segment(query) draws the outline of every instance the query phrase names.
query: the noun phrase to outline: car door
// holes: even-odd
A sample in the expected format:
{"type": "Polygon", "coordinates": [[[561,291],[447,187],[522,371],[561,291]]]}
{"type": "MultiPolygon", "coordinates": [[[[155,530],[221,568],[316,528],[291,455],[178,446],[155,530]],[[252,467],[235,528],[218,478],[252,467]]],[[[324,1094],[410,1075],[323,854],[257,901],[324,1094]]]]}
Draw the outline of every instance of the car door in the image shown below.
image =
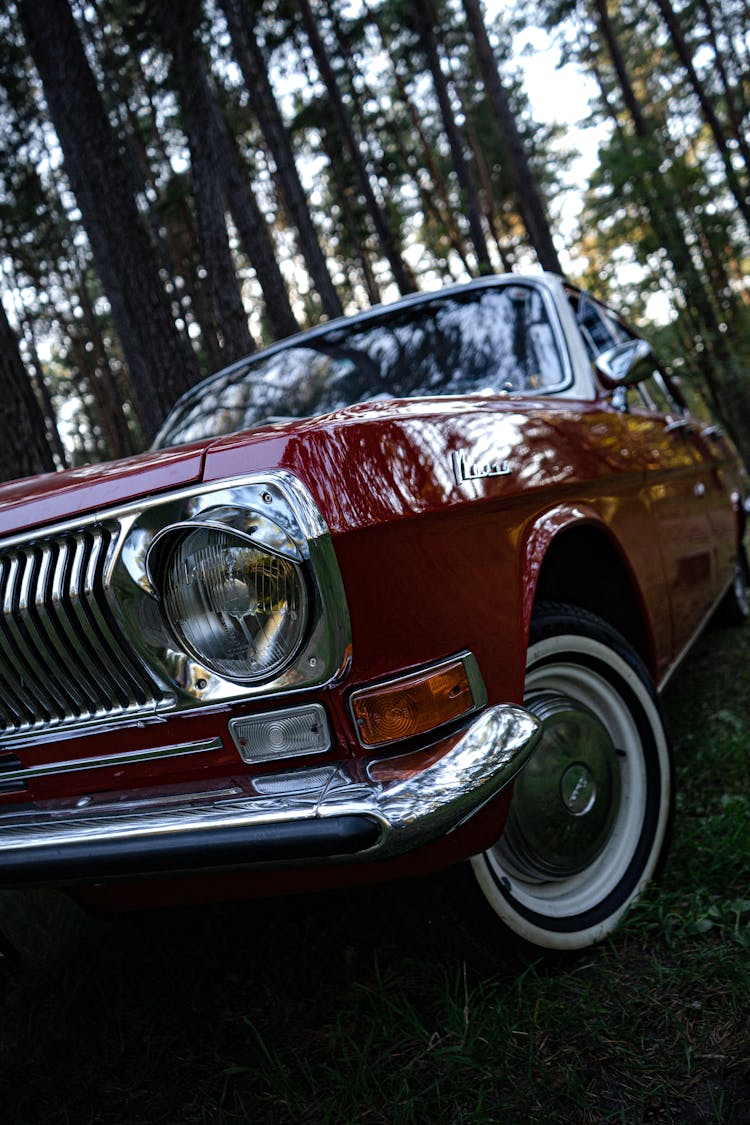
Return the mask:
{"type": "Polygon", "coordinates": [[[675,404],[669,409],[648,399],[639,388],[632,396],[635,401],[630,408],[630,415],[642,446],[646,469],[646,488],[657,528],[669,593],[674,649],[678,652],[688,643],[718,595],[719,572],[716,543],[711,517],[714,497],[710,467],[696,441],[697,423],[675,404]]]}
{"type": "Polygon", "coordinates": [[[717,425],[710,421],[693,419],[692,440],[695,451],[704,466],[705,494],[707,512],[713,536],[716,589],[717,597],[732,577],[738,558],[738,511],[746,490],[745,472],[739,457],[731,442],[717,425]]]}
{"type": "MultiPolygon", "coordinates": [[[[716,531],[726,535],[711,466],[697,437],[699,425],[675,398],[655,363],[654,373],[647,383],[621,392],[620,402],[633,446],[638,449],[645,472],[645,486],[654,521],[669,594],[673,650],[677,653],[687,644],[713,604],[722,581],[711,514],[717,521],[716,531]]],[[[577,307],[579,326],[592,359],[605,349],[633,337],[632,333],[611,312],[585,294],[577,307]]]]}

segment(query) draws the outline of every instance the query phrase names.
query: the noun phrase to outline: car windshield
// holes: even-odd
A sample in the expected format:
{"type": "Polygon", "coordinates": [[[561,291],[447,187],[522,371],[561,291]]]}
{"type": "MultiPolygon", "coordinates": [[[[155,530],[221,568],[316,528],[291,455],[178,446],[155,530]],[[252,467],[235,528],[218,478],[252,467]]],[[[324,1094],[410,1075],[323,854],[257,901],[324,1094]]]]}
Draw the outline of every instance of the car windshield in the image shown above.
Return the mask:
{"type": "Polygon", "coordinates": [[[179,402],[167,420],[155,444],[163,447],[239,431],[265,424],[313,416],[374,399],[509,392],[544,393],[564,387],[565,375],[553,329],[541,291],[530,285],[508,284],[498,287],[439,297],[357,321],[345,322],[261,354],[208,379],[179,402]]]}

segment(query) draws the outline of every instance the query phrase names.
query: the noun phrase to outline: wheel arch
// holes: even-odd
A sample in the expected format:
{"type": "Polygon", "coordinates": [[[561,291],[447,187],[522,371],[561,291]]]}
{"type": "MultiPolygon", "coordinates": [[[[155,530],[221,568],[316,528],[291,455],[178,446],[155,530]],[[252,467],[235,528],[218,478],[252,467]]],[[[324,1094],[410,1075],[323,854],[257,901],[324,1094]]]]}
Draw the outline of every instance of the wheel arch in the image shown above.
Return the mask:
{"type": "Polygon", "coordinates": [[[558,508],[536,522],[527,540],[527,581],[524,600],[524,630],[527,637],[534,605],[540,601],[568,603],[592,612],[618,630],[635,650],[654,676],[656,660],[652,631],[642,593],[622,547],[606,524],[593,512],[558,508]]]}

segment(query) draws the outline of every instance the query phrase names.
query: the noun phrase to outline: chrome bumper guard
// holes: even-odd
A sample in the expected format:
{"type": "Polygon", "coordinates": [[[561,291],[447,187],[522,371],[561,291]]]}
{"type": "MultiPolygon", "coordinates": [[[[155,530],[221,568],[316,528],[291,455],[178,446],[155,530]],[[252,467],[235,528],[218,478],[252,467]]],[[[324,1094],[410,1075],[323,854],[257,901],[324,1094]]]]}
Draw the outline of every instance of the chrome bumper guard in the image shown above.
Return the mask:
{"type": "Polygon", "coordinates": [[[293,771],[259,780],[278,784],[278,793],[248,794],[238,783],[220,792],[214,790],[141,801],[123,800],[81,808],[28,809],[0,815],[0,884],[65,883],[145,875],[245,867],[252,864],[291,865],[308,862],[365,861],[391,858],[427,844],[459,826],[506,786],[525,764],[539,740],[541,721],[520,707],[505,704],[485,710],[464,733],[443,741],[447,752],[416,775],[389,784],[354,780],[342,764],[293,771]]]}

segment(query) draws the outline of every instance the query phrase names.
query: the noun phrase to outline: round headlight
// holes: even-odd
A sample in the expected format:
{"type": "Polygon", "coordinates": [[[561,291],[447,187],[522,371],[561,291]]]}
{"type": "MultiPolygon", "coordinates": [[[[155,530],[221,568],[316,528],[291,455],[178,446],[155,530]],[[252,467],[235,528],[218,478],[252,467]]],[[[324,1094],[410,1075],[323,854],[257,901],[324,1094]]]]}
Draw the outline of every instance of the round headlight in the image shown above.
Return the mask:
{"type": "Polygon", "coordinates": [[[270,679],[290,661],[298,649],[305,629],[307,600],[304,579],[299,566],[287,558],[268,551],[238,534],[213,527],[200,527],[186,533],[168,557],[163,572],[162,594],[167,619],[179,643],[208,669],[230,680],[245,682],[270,679]]]}

